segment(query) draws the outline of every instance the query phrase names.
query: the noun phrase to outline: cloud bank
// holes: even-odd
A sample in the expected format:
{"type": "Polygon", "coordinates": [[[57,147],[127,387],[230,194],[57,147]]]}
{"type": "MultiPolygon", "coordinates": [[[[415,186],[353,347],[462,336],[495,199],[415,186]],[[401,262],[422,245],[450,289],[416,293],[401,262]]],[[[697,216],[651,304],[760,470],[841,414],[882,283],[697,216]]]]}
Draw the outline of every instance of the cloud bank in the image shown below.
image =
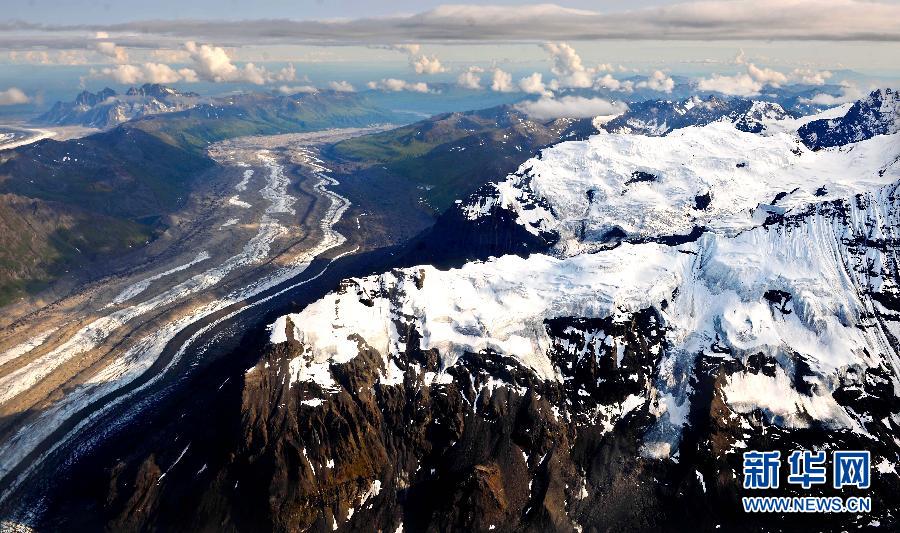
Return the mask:
{"type": "MultiPolygon", "coordinates": [[[[0,31],[12,49],[27,47],[27,41],[11,33],[24,31],[48,34],[77,31],[127,35],[135,43],[148,36],[180,42],[194,40],[239,44],[344,43],[389,43],[409,41],[521,41],[622,39],[663,40],[830,40],[900,41],[900,5],[894,2],[870,0],[702,0],[629,10],[604,12],[566,8],[551,4],[515,6],[469,5],[444,5],[419,14],[357,19],[323,21],[286,19],[239,21],[156,20],[107,25],[81,25],[53,26],[13,21],[0,24],[0,31]]],[[[54,40],[68,48],[76,48],[72,36],[59,35],[54,40]]],[[[55,46],[45,37],[46,46],[55,46]]]]}
{"type": "Polygon", "coordinates": [[[736,74],[731,76],[715,74],[710,77],[698,80],[698,89],[705,91],[713,91],[735,96],[754,96],[759,94],[764,87],[769,86],[777,88],[789,82],[800,83],[811,85],[824,85],[833,74],[829,71],[817,71],[810,69],[794,69],[789,75],[769,68],[759,67],[751,62],[747,62],[742,51],[736,59],[736,63],[745,66],[746,72],[736,74]]]}
{"type": "Polygon", "coordinates": [[[518,110],[537,120],[549,120],[559,118],[590,118],[598,116],[615,115],[625,112],[628,108],[624,103],[614,102],[600,98],[590,98],[571,96],[566,96],[558,99],[550,98],[542,98],[538,100],[519,103],[514,106],[518,110]]]}

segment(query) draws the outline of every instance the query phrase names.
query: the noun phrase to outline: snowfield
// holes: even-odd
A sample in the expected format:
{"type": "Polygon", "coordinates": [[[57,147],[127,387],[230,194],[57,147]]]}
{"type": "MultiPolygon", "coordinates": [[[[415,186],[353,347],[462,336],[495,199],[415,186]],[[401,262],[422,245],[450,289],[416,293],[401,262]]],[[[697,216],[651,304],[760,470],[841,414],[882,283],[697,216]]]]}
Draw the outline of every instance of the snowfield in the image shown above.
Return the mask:
{"type": "Polygon", "coordinates": [[[496,352],[514,359],[546,381],[562,379],[547,354],[552,344],[545,321],[561,317],[605,318],[624,321],[641,309],[654,308],[665,321],[665,345],[648,408],[658,421],[645,438],[643,454],[660,459],[674,455],[690,403],[690,373],[697,357],[746,359],[761,353],[778,361],[774,375],[739,371],[728,377],[724,400],[739,414],[760,409],[770,422],[787,427],[806,427],[813,422],[866,435],[866,416],[847,411],[831,396],[838,386],[853,381],[868,368],[883,367],[900,376],[898,312],[881,303],[898,290],[894,283],[900,211],[896,196],[900,173],[900,134],[883,135],[835,148],[811,151],[800,143],[795,130],[808,120],[771,121],[763,134],[744,133],[728,121],[677,130],[665,137],[601,133],[585,141],[565,142],[545,150],[497,186],[498,196],[476,198],[459,208],[470,219],[488,215],[493,204],[514,212],[529,231],[559,233],[555,255],[507,256],[443,271],[425,265],[347,281],[340,289],[296,314],[281,317],[272,327],[271,343],[301,340],[306,352],[291,362],[293,380],[317,382],[327,391],[334,384],[328,365],[347,362],[368,346],[383,355],[383,384],[398,383],[395,360],[405,353],[403,330],[416,329],[422,350],[437,349],[445,371],[464,353],[496,352]],[[706,231],[692,242],[670,245],[652,239],[689,233],[698,225],[706,231]],[[625,232],[617,246],[607,238],[613,227],[625,232]],[[709,194],[709,204],[698,207],[698,197],[709,194]]]}
{"type": "Polygon", "coordinates": [[[806,148],[790,128],[795,121],[773,122],[764,135],[740,131],[729,122],[717,122],[701,127],[686,127],[663,137],[601,133],[585,141],[565,142],[543,151],[540,157],[525,162],[522,172],[512,175],[498,185],[500,205],[517,213],[522,224],[532,232],[555,231],[561,235],[560,252],[571,255],[595,249],[614,228],[631,237],[648,238],[671,235],[688,235],[697,225],[718,233],[732,235],[762,223],[769,214],[786,212],[809,203],[849,197],[860,192],[871,191],[900,178],[900,166],[896,165],[900,135],[879,136],[845,147],[814,152],[806,148]],[[533,207],[534,197],[544,199],[552,208],[533,207]]]}

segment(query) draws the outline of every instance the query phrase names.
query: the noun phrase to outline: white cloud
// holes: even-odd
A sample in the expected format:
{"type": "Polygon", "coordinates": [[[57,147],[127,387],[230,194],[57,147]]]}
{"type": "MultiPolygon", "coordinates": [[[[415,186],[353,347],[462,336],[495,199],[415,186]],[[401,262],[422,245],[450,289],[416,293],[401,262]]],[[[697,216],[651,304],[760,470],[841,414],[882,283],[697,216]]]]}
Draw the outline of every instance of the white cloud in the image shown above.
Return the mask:
{"type": "Polygon", "coordinates": [[[613,91],[617,91],[629,93],[633,92],[635,83],[629,80],[623,81],[618,80],[610,74],[605,74],[605,75],[597,79],[595,83],[597,87],[605,88],[613,91]]]}
{"type": "Polygon", "coordinates": [[[184,68],[176,70],[166,64],[149,62],[139,65],[124,64],[113,67],[105,67],[101,69],[91,69],[90,76],[95,78],[102,77],[110,78],[116,82],[125,85],[134,85],[146,83],[154,83],[169,84],[179,82],[193,83],[198,81],[197,73],[193,69],[184,68]]]}
{"type": "Polygon", "coordinates": [[[457,85],[464,88],[476,90],[482,88],[480,82],[481,82],[481,78],[480,74],[484,72],[484,68],[473,66],[460,73],[457,79],[457,85]]]}
{"type": "Polygon", "coordinates": [[[574,96],[566,96],[558,99],[550,98],[542,98],[538,100],[519,103],[514,106],[518,110],[537,120],[548,120],[558,118],[584,118],[608,115],[616,115],[625,112],[628,108],[624,103],[614,102],[600,98],[589,98],[574,96]]]}
{"type": "Polygon", "coordinates": [[[422,82],[413,83],[394,78],[387,78],[379,81],[371,81],[367,83],[367,87],[371,89],[381,90],[394,92],[405,91],[425,93],[429,92],[429,89],[426,83],[422,82]]]}
{"type": "Polygon", "coordinates": [[[417,74],[435,74],[445,72],[448,70],[442,65],[440,60],[434,55],[429,56],[421,53],[421,45],[413,43],[407,43],[403,44],[397,44],[385,46],[374,46],[374,48],[379,48],[396,51],[407,55],[410,66],[417,74]]]}
{"type": "Polygon", "coordinates": [[[439,59],[433,55],[431,56],[421,55],[410,59],[411,64],[416,73],[421,74],[435,74],[437,73],[446,72],[447,68],[443,67],[439,59]]]}
{"type": "Polygon", "coordinates": [[[714,74],[709,78],[700,79],[698,82],[698,89],[702,91],[712,91],[730,95],[743,96],[751,96],[759,94],[762,85],[747,74],[743,73],[732,76],[723,76],[718,74],[714,74]]]}
{"type": "Polygon", "coordinates": [[[185,49],[190,56],[195,70],[200,78],[208,81],[219,82],[244,82],[261,85],[275,81],[293,81],[295,75],[292,65],[284,69],[276,75],[271,74],[265,67],[259,67],[251,62],[246,63],[240,67],[234,64],[224,48],[205,44],[199,45],[192,41],[185,43],[185,49]]]}
{"type": "Polygon", "coordinates": [[[805,68],[803,69],[794,69],[791,74],[791,79],[796,82],[812,85],[824,85],[830,77],[834,74],[828,70],[820,71],[805,68]]]}
{"type": "Polygon", "coordinates": [[[107,41],[103,41],[95,43],[95,48],[99,53],[112,59],[117,63],[123,64],[128,62],[129,58],[127,50],[124,48],[116,45],[115,43],[107,41]]]}
{"type": "Polygon", "coordinates": [[[330,81],[327,86],[332,90],[338,92],[355,92],[355,87],[350,83],[346,81],[330,81]]]}
{"type": "Polygon", "coordinates": [[[656,70],[645,80],[637,83],[634,87],[641,88],[645,88],[656,91],[668,93],[671,93],[674,87],[674,83],[673,79],[660,70],[656,70]]]}
{"type": "Polygon", "coordinates": [[[548,90],[543,82],[541,73],[536,72],[521,79],[518,84],[521,91],[530,94],[537,94],[547,96],[551,96],[553,93],[548,90]]]}
{"type": "Polygon", "coordinates": [[[630,69],[621,64],[617,65],[614,65],[610,63],[603,63],[598,65],[596,69],[597,72],[630,72],[635,70],[630,69]]]}
{"type": "Polygon", "coordinates": [[[0,91],[0,106],[22,104],[31,102],[31,98],[18,88],[14,87],[11,87],[4,91],[0,91]]]}
{"type": "Polygon", "coordinates": [[[492,75],[492,79],[491,90],[498,92],[512,92],[514,89],[512,83],[512,75],[498,68],[494,68],[492,75]]]}
{"type": "MultiPolygon", "coordinates": [[[[700,79],[698,83],[698,89],[705,91],[714,91],[726,94],[740,96],[753,96],[759,94],[763,87],[767,85],[778,87],[788,81],[788,77],[784,73],[767,68],[761,68],[752,63],[743,62],[746,66],[746,72],[728,76],[713,74],[710,78],[700,79]]],[[[744,61],[743,54],[739,54],[739,58],[744,61]]]]}
{"type": "Polygon", "coordinates": [[[767,68],[760,68],[750,62],[747,66],[747,72],[754,80],[763,85],[770,85],[774,87],[778,87],[787,82],[787,76],[780,72],[767,68]]]}
{"type": "Polygon", "coordinates": [[[291,86],[283,85],[277,88],[279,93],[288,95],[302,93],[316,93],[320,91],[317,88],[311,85],[291,86]]]}
{"type": "Polygon", "coordinates": [[[273,78],[277,81],[287,82],[296,81],[297,77],[296,74],[296,70],[293,64],[289,64],[281,69],[273,78]]]}
{"type": "Polygon", "coordinates": [[[843,82],[841,89],[841,94],[837,96],[824,93],[820,93],[808,99],[804,98],[799,99],[801,103],[826,106],[831,106],[854,102],[864,97],[865,93],[855,84],[847,82],[843,82]]]}
{"type": "Polygon", "coordinates": [[[580,57],[572,46],[563,42],[558,43],[548,42],[542,46],[551,55],[552,61],[551,72],[558,77],[554,85],[561,87],[586,88],[591,87],[593,83],[594,71],[585,68],[580,57]]]}

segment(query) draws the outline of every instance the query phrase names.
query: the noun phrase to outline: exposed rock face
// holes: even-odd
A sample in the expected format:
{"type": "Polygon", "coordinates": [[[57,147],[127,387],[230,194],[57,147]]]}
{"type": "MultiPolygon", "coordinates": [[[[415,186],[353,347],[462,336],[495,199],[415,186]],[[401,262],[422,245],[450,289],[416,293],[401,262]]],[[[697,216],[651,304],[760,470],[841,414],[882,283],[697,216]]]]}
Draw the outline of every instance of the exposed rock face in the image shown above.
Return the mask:
{"type": "Polygon", "coordinates": [[[140,117],[184,110],[196,106],[201,98],[194,92],[183,93],[171,88],[158,84],[145,84],[140,87],[132,87],[123,96],[108,87],[96,93],[84,91],[77,96],[73,102],[57,102],[49,111],[38,118],[39,122],[55,125],[68,126],[75,125],[105,129],[113,127],[123,122],[140,117]]]}
{"type": "Polygon", "coordinates": [[[499,193],[496,184],[487,184],[464,201],[459,200],[439,217],[435,225],[419,236],[408,246],[399,263],[405,265],[428,264],[439,266],[460,266],[466,262],[510,254],[523,255],[545,251],[551,248],[558,240],[558,235],[552,232],[540,232],[533,234],[517,222],[515,214],[501,207],[496,200],[499,193]]]}
{"type": "Polygon", "coordinates": [[[833,119],[815,120],[801,127],[798,132],[805,145],[812,149],[839,146],[867,139],[877,135],[888,135],[900,131],[900,93],[889,88],[873,91],[866,99],[855,102],[844,116],[833,119]]]}
{"type": "Polygon", "coordinates": [[[160,484],[156,457],[145,453],[112,478],[107,524],[136,529],[176,524],[182,501],[200,502],[192,526],[215,524],[217,529],[300,531],[361,530],[404,531],[667,531],[850,530],[875,524],[896,530],[900,496],[898,431],[900,427],[900,328],[900,235],[900,188],[894,138],[870,138],[840,149],[803,150],[788,121],[767,122],[766,139],[723,122],[657,139],[600,139],[559,144],[523,165],[519,172],[456,205],[416,248],[426,262],[459,267],[445,271],[426,264],[345,280],[337,290],[274,323],[261,359],[245,373],[235,439],[223,441],[217,455],[226,457],[186,483],[160,484]],[[752,450],[869,450],[872,456],[872,489],[835,491],[827,484],[805,490],[786,482],[787,466],[782,465],[780,488],[764,495],[807,496],[872,496],[871,514],[755,514],[742,511],[742,452],[752,450]],[[606,142],[621,142],[618,152],[605,152],[606,142]]]}
{"type": "Polygon", "coordinates": [[[631,104],[627,111],[604,125],[604,129],[612,133],[625,133],[656,136],[663,136],[674,130],[689,126],[702,126],[718,120],[726,120],[742,131],[758,133],[765,129],[764,121],[783,119],[789,116],[781,106],[775,103],[756,101],[743,98],[724,98],[716,96],[710,96],[705,100],[695,97],[680,101],[657,100],[631,104]]]}
{"type": "MultiPolygon", "coordinates": [[[[716,226],[688,242],[663,241],[651,217],[636,221],[617,247],[556,246],[564,259],[506,257],[447,271],[415,267],[346,282],[338,292],[274,324],[272,353],[287,349],[280,362],[270,358],[268,371],[295,395],[301,419],[368,420],[363,431],[340,429],[336,441],[323,425],[292,432],[311,472],[331,463],[335,444],[359,446],[353,458],[384,447],[388,462],[380,469],[373,465],[357,492],[327,502],[311,522],[278,524],[286,529],[330,526],[394,528],[400,521],[413,530],[455,527],[507,530],[642,529],[809,527],[834,530],[895,521],[898,447],[892,435],[897,429],[897,273],[897,181],[842,198],[794,203],[763,218],[742,220],[740,233],[716,226]],[[813,449],[869,449],[873,458],[873,514],[865,516],[750,516],[740,509],[742,452],[748,449],[813,449]],[[362,491],[377,480],[383,489],[371,512],[362,503],[362,491]],[[407,412],[400,436],[397,419],[385,413],[407,412]],[[364,404],[371,417],[355,414],[364,404]]],[[[548,153],[492,192],[461,205],[459,219],[487,225],[493,216],[510,217],[542,242],[607,242],[600,233],[577,230],[602,211],[590,210],[598,195],[569,195],[556,158],[548,153]]],[[[574,191],[602,190],[609,171],[576,175],[574,191]]],[[[802,489],[782,482],[779,495],[835,495],[831,488],[802,489]]],[[[873,176],[897,172],[889,158],[870,162],[873,176]]],[[[278,414],[275,423],[252,423],[251,428],[289,426],[278,414]]],[[[876,154],[891,139],[870,140],[876,154]]],[[[557,149],[568,156],[578,150],[560,145],[557,149]]],[[[784,143],[785,161],[790,161],[791,143],[784,143]]],[[[267,371],[263,362],[249,376],[267,371]]]]}

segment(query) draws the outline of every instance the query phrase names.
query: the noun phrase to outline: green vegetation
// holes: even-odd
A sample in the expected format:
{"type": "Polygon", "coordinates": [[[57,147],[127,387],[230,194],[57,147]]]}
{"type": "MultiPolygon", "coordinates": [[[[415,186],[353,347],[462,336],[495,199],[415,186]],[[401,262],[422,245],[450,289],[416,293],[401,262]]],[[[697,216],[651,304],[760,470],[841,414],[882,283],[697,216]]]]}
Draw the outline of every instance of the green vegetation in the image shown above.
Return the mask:
{"type": "Polygon", "coordinates": [[[465,197],[487,182],[501,178],[511,172],[540,149],[570,136],[592,131],[584,121],[557,121],[546,123],[533,122],[508,106],[472,112],[443,114],[394,130],[350,139],[336,144],[326,153],[335,158],[359,163],[376,177],[381,171],[404,177],[421,190],[422,197],[435,212],[443,211],[457,199],[465,197]]]}
{"type": "Polygon", "coordinates": [[[26,293],[38,290],[66,271],[146,241],[152,236],[154,223],[183,205],[197,179],[215,165],[205,152],[210,143],[237,136],[311,131],[335,127],[362,126],[390,121],[396,115],[374,108],[356,94],[324,93],[291,97],[255,94],[224,98],[182,112],[151,116],[123,124],[106,132],[62,142],[47,140],[0,154],[0,306],[26,293]]]}
{"type": "Polygon", "coordinates": [[[108,254],[145,243],[151,236],[150,228],[128,220],[96,215],[61,204],[3,194],[0,198],[0,305],[4,305],[23,295],[40,291],[54,278],[69,270],[96,260],[108,254]]]}
{"type": "Polygon", "coordinates": [[[252,135],[266,135],[320,130],[329,128],[354,127],[387,122],[395,119],[397,115],[372,107],[360,96],[338,93],[306,94],[299,97],[273,97],[268,95],[250,94],[231,97],[174,114],[159,115],[133,122],[133,126],[166,140],[172,144],[200,153],[205,152],[207,144],[230,138],[252,135]]]}

